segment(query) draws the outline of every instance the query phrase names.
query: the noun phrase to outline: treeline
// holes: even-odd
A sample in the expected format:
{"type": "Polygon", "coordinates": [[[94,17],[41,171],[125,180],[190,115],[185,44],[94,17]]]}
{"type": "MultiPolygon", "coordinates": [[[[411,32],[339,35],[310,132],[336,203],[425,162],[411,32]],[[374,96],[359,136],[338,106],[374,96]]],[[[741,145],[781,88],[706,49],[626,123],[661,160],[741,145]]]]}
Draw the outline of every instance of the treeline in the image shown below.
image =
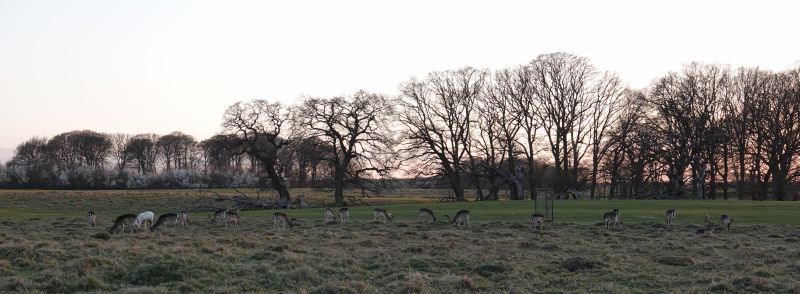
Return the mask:
{"type": "Polygon", "coordinates": [[[49,139],[33,138],[17,147],[15,156],[0,173],[0,184],[10,187],[131,188],[154,187],[210,187],[255,186],[274,188],[282,199],[288,199],[288,187],[334,187],[337,205],[343,205],[342,190],[346,187],[381,188],[387,178],[413,178],[430,186],[449,186],[455,198],[484,200],[532,198],[544,188],[555,192],[586,191],[588,197],[628,198],[777,199],[796,198],[797,156],[800,149],[800,68],[777,72],[694,62],[655,80],[647,89],[629,89],[615,73],[598,71],[587,58],[564,53],[553,53],[540,56],[528,63],[495,71],[471,68],[433,72],[423,79],[413,78],[401,84],[398,98],[362,91],[350,95],[328,98],[307,98],[293,106],[258,99],[234,104],[225,111],[222,134],[200,142],[180,132],[167,135],[108,135],[87,131],[65,133],[49,139]]]}
{"type": "MultiPolygon", "coordinates": [[[[62,133],[49,139],[35,137],[16,147],[14,158],[4,167],[0,166],[0,186],[10,188],[83,189],[205,188],[252,187],[269,187],[258,178],[261,171],[259,163],[248,154],[240,139],[231,135],[217,135],[199,142],[192,136],[177,132],[161,136],[153,134],[108,134],[85,130],[62,133]]],[[[310,187],[327,185],[329,170],[321,161],[323,150],[311,145],[310,141],[301,141],[287,149],[282,160],[282,170],[297,186],[310,187]]]]}

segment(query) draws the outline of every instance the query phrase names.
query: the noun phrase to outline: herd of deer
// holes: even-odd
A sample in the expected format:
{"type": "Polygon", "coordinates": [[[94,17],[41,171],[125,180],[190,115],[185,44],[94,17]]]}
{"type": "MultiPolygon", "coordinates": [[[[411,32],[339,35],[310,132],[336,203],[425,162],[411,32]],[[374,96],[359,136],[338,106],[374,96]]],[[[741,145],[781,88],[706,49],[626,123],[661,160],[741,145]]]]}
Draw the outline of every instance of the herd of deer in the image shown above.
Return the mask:
{"type": "MultiPolygon", "coordinates": [[[[187,212],[161,214],[154,223],[154,212],[146,211],[138,214],[124,214],[116,218],[108,232],[113,233],[121,228],[123,235],[126,227],[132,231],[140,229],[142,225],[149,224],[150,231],[154,232],[160,227],[180,224],[186,226],[189,222],[187,212]]],[[[217,209],[209,219],[211,224],[220,223],[230,226],[237,226],[240,222],[238,211],[225,209],[217,209]]],[[[292,227],[294,219],[282,212],[275,212],[272,216],[274,229],[288,229],[292,227]]],[[[459,210],[452,219],[447,214],[448,223],[455,226],[469,226],[470,210],[459,210]]],[[[615,209],[604,214],[604,221],[605,229],[620,227],[620,209],[615,209]]],[[[383,209],[375,208],[373,212],[373,222],[380,222],[384,223],[393,221],[392,214],[383,209]]],[[[433,211],[427,208],[420,208],[419,213],[419,221],[425,223],[435,223],[437,219],[433,211]]],[[[530,220],[534,229],[542,230],[545,222],[545,216],[537,213],[531,216],[530,220]]],[[[712,222],[710,216],[706,213],[705,220],[705,227],[697,231],[697,233],[712,233],[718,226],[712,222]]],[[[337,222],[337,216],[331,208],[324,208],[324,225],[337,222]]],[[[674,228],[676,219],[676,209],[666,210],[665,217],[668,228],[674,228]]],[[[721,228],[725,231],[729,231],[734,218],[722,214],[721,219],[721,228]]],[[[349,208],[338,209],[338,221],[342,223],[349,223],[349,208]]],[[[92,211],[88,211],[88,218],[89,226],[94,228],[97,215],[92,211]]]]}
{"type": "MultiPolygon", "coordinates": [[[[188,216],[185,210],[178,213],[168,213],[160,215],[154,222],[155,214],[151,211],[147,211],[137,214],[124,214],[119,216],[113,221],[113,225],[107,231],[112,234],[119,229],[123,235],[127,227],[132,232],[138,230],[145,226],[149,225],[149,229],[154,232],[160,227],[165,227],[178,224],[185,225],[189,224],[188,216]]],[[[97,215],[94,211],[89,211],[87,214],[88,221],[90,227],[95,227],[97,215]]]]}

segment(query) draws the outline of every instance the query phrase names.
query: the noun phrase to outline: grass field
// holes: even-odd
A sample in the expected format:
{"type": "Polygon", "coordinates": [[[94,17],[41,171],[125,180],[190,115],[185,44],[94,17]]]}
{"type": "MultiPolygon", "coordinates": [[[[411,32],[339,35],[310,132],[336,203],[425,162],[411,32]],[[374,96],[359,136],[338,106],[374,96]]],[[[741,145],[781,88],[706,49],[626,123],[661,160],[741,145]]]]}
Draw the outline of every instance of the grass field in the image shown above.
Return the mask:
{"type": "MultiPolygon", "coordinates": [[[[243,292],[304,293],[454,293],[477,292],[504,293],[553,292],[729,292],[800,292],[800,229],[796,215],[799,205],[793,202],[708,201],[556,201],[555,223],[546,225],[543,232],[534,232],[526,221],[533,210],[531,201],[440,203],[422,197],[439,195],[436,191],[413,190],[367,199],[368,204],[384,207],[395,215],[394,223],[373,225],[370,207],[353,207],[349,224],[323,225],[321,208],[285,211],[298,220],[291,231],[275,231],[269,219],[272,211],[244,211],[242,225],[232,229],[208,224],[205,211],[191,214],[192,224],[186,227],[171,228],[157,234],[145,232],[111,236],[103,232],[111,219],[120,213],[153,210],[158,214],[213,200],[211,196],[191,190],[161,191],[13,191],[0,191],[0,292],[116,292],[139,293],[195,292],[238,293],[243,292]],[[472,223],[466,228],[455,228],[444,223],[420,224],[415,220],[418,208],[424,206],[434,209],[439,217],[463,208],[472,210],[472,223]],[[724,212],[737,218],[730,233],[694,234],[706,212],[716,217],[724,212]],[[599,223],[599,216],[614,207],[622,210],[623,229],[605,231],[599,223]],[[678,210],[678,226],[670,230],[663,225],[663,211],[670,207],[678,210]],[[83,217],[88,208],[97,211],[99,228],[88,228],[83,217]]],[[[328,192],[304,191],[313,203],[328,192]]]]}

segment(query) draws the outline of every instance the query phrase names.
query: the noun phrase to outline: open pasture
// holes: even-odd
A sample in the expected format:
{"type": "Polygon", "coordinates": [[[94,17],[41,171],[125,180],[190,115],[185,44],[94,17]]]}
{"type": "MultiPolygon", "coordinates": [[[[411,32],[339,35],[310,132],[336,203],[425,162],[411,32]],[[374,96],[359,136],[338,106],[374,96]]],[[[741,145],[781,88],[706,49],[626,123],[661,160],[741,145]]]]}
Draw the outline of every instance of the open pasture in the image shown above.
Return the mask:
{"type": "Polygon", "coordinates": [[[194,190],[170,191],[134,191],[78,192],[46,191],[54,200],[30,192],[0,191],[0,292],[117,292],[140,293],[188,292],[391,293],[448,293],[487,292],[491,293],[580,292],[588,288],[596,292],[797,292],[800,288],[800,230],[794,216],[798,208],[797,203],[718,201],[556,201],[555,224],[545,224],[544,232],[534,232],[526,221],[532,212],[532,202],[437,203],[411,204],[425,194],[418,190],[407,200],[400,195],[368,199],[392,212],[396,220],[387,224],[372,224],[371,207],[351,207],[351,223],[324,225],[322,209],[283,210],[296,220],[292,230],[273,230],[270,211],[243,211],[241,225],[233,228],[209,224],[204,211],[191,213],[192,224],[186,227],[169,228],[157,233],[144,232],[108,235],[104,232],[114,217],[123,212],[137,212],[148,209],[160,214],[180,209],[188,201],[204,201],[194,190]],[[695,234],[707,212],[717,221],[720,213],[727,213],[737,218],[730,233],[695,234]],[[620,230],[604,230],[599,223],[603,212],[619,207],[624,227],[620,230]],[[446,225],[443,216],[464,208],[472,211],[471,225],[461,228],[446,225]],[[420,224],[415,216],[422,205],[433,209],[440,220],[437,224],[420,224]],[[662,217],[667,208],[677,208],[677,228],[667,230],[662,217]],[[90,230],[84,221],[86,206],[98,212],[98,227],[90,230]],[[149,197],[148,192],[173,194],[149,197]]]}

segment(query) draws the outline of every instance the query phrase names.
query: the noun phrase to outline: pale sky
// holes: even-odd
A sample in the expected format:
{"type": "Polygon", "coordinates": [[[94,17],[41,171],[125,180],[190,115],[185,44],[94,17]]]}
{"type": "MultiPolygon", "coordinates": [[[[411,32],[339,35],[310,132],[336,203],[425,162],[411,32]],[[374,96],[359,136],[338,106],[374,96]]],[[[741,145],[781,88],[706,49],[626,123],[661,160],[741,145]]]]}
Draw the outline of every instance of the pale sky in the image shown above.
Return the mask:
{"type": "Polygon", "coordinates": [[[655,78],[692,61],[754,66],[780,71],[800,61],[798,6],[790,1],[422,1],[74,1],[0,0],[0,161],[7,161],[16,145],[33,136],[49,137],[69,130],[90,129],[103,132],[148,133],[164,134],[179,130],[203,140],[219,131],[223,110],[235,101],[259,98],[291,103],[303,95],[330,96],[351,93],[359,89],[396,95],[398,85],[413,76],[424,77],[428,72],[469,66],[496,69],[525,63],[544,53],[564,51],[590,58],[599,69],[617,72],[631,87],[645,87],[655,78]]]}

